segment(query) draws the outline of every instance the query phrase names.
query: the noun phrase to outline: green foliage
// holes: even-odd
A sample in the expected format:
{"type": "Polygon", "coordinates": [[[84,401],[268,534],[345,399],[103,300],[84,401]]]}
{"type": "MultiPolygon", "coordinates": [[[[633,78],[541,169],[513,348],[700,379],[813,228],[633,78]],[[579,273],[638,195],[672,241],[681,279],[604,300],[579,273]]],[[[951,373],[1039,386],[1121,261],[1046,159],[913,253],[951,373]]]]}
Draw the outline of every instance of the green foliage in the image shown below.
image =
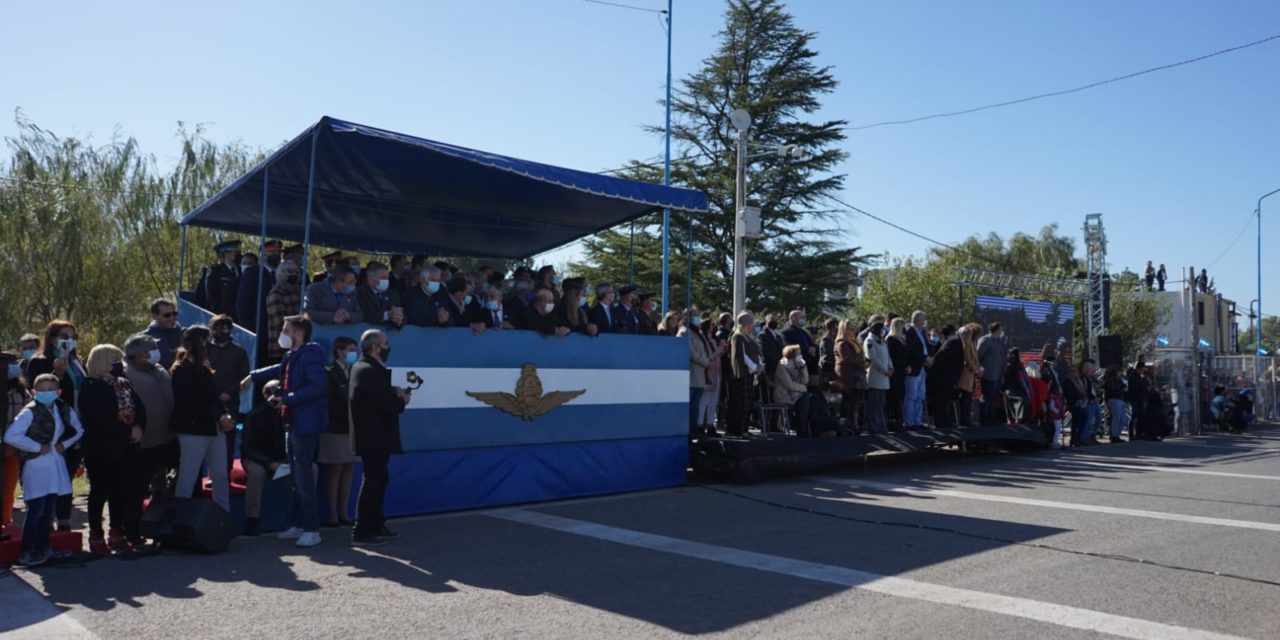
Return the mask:
{"type": "MultiPolygon", "coordinates": [[[[17,115],[18,134],[5,140],[11,156],[0,170],[0,280],[5,282],[0,310],[1,344],[8,345],[27,330],[38,333],[49,320],[63,318],[76,322],[87,344],[110,341],[117,344],[149,323],[147,308],[154,297],[172,296],[179,276],[179,217],[243,172],[262,156],[238,144],[219,146],[205,139],[199,126],[192,131],[180,125],[181,154],[177,165],[166,174],[157,169],[154,157],[141,153],[135,140],[115,138],[99,147],[84,139],[59,137],[17,115]]],[[[204,249],[220,239],[217,233],[191,228],[186,288],[192,286],[199,264],[209,257],[204,249]]]]}
{"type": "MultiPolygon", "coordinates": [[[[1273,316],[1265,316],[1262,321],[1262,347],[1274,356],[1280,349],[1280,318],[1273,316]]],[[[1256,320],[1254,327],[1242,330],[1239,335],[1238,342],[1241,353],[1250,354],[1256,353],[1256,341],[1255,334],[1257,327],[1256,320]]],[[[1242,322],[1247,322],[1247,318],[1242,318],[1242,322]]]]}
{"type": "MultiPolygon", "coordinates": [[[[728,117],[735,108],[744,108],[752,114],[751,141],[763,145],[799,144],[807,154],[800,159],[769,157],[751,163],[748,196],[762,207],[763,239],[749,246],[747,306],[757,309],[819,306],[827,295],[846,296],[855,268],[869,259],[857,249],[844,246],[841,228],[825,198],[842,188],[843,176],[831,173],[847,155],[835,146],[844,139],[843,120],[815,121],[812,117],[821,106],[820,97],[833,91],[837,84],[830,67],[816,65],[815,34],[798,29],[777,0],[730,0],[717,48],[700,69],[673,88],[672,121],[673,156],[689,160],[673,164],[672,183],[707,193],[711,212],[693,216],[694,303],[706,308],[730,306],[734,249],[736,133],[728,117]]],[[[576,267],[614,282],[625,282],[630,235],[626,226],[586,241],[586,261],[576,267]]],[[[660,278],[660,215],[636,222],[636,283],[656,289],[655,264],[660,278]]],[[[672,211],[671,307],[683,307],[689,215],[672,211]]],[[[654,182],[661,180],[661,169],[634,163],[624,176],[654,182]]],[[[650,132],[662,134],[662,127],[649,127],[650,132]]]]}

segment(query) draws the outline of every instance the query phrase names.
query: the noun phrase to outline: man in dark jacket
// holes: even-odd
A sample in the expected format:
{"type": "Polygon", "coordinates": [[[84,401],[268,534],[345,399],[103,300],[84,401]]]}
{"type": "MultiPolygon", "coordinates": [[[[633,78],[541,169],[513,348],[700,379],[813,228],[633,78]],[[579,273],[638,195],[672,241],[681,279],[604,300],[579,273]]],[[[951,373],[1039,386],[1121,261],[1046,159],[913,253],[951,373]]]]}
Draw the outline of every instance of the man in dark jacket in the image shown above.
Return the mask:
{"type": "Polygon", "coordinates": [[[768,401],[772,402],[773,388],[773,381],[782,356],[782,350],[786,343],[781,333],[778,332],[778,320],[775,314],[766,315],[765,329],[760,334],[759,340],[763,357],[765,361],[765,380],[761,387],[768,401]]]}
{"type": "Polygon", "coordinates": [[[927,376],[925,370],[930,364],[929,345],[927,333],[927,319],[924,311],[914,311],[911,317],[911,321],[905,332],[905,352],[906,358],[905,379],[905,395],[903,401],[903,419],[907,427],[918,427],[924,425],[924,408],[927,392],[927,376]]]}
{"type": "Polygon", "coordinates": [[[177,314],[175,304],[163,298],[154,300],[149,308],[153,320],[151,325],[143,332],[156,340],[160,353],[159,366],[166,370],[170,369],[175,359],[176,351],[181,345],[182,335],[184,330],[177,320],[177,314]]]}
{"type": "Polygon", "coordinates": [[[595,288],[596,302],[588,311],[589,322],[597,327],[599,333],[613,333],[615,319],[612,314],[612,305],[616,296],[613,286],[608,283],[598,283],[595,288]]]}
{"type": "Polygon", "coordinates": [[[351,543],[358,546],[376,546],[398,536],[386,527],[383,512],[383,503],[389,479],[389,456],[403,452],[399,429],[399,417],[412,398],[409,390],[391,386],[391,372],[385,365],[390,349],[386,336],[381,330],[371,329],[362,334],[360,345],[362,355],[350,372],[349,401],[354,449],[362,461],[363,476],[358,503],[356,520],[351,543]]]}
{"type": "Polygon", "coordinates": [[[935,393],[936,406],[940,408],[936,426],[943,427],[957,426],[959,418],[955,404],[950,399],[950,395],[960,378],[965,366],[963,341],[958,335],[952,335],[946,339],[934,358],[931,371],[937,382],[935,393]]]}
{"type": "Polygon", "coordinates": [[[299,547],[311,547],[320,544],[317,487],[313,465],[316,461],[320,434],[328,428],[327,375],[325,370],[326,354],[323,346],[311,341],[312,323],[305,315],[286,316],[278,341],[280,346],[288,351],[280,363],[254,371],[240,383],[243,391],[254,383],[280,379],[282,393],[275,402],[280,408],[283,423],[288,434],[289,459],[294,481],[293,527],[279,535],[279,539],[296,540],[299,547]]]}
{"type": "Polygon", "coordinates": [[[811,376],[816,379],[818,372],[819,353],[817,343],[806,328],[807,319],[804,311],[797,309],[790,312],[788,316],[789,325],[781,332],[787,345],[797,345],[801,347],[801,353],[811,376]]]}
{"type": "Polygon", "coordinates": [[[634,285],[626,285],[619,290],[619,301],[612,307],[611,312],[613,323],[613,333],[638,334],[639,328],[636,306],[638,287],[634,285]]]}
{"type": "Polygon", "coordinates": [[[240,266],[239,259],[241,242],[237,240],[230,240],[215,245],[214,250],[219,258],[219,262],[204,269],[197,293],[197,304],[216,315],[225,314],[233,317],[236,313],[236,305],[240,276],[240,266]]]}
{"type": "MultiPolygon", "coordinates": [[[[233,321],[228,315],[214,316],[210,323],[211,335],[211,343],[208,348],[208,361],[214,372],[214,378],[224,410],[239,422],[240,414],[240,397],[238,386],[241,380],[250,373],[250,364],[248,355],[245,349],[232,340],[233,321]]],[[[229,475],[233,466],[236,447],[236,432],[232,431],[227,433],[225,438],[227,451],[226,466],[229,475]]]]}
{"type": "MultiPolygon", "coordinates": [[[[260,336],[264,333],[263,323],[259,321],[260,309],[265,310],[265,296],[276,284],[275,270],[281,262],[282,241],[270,240],[263,244],[263,259],[260,264],[244,268],[241,274],[235,302],[235,318],[240,325],[250,329],[260,336]],[[259,288],[259,278],[262,282],[259,288]]],[[[265,319],[265,311],[261,316],[265,319]]]]}
{"type": "Polygon", "coordinates": [[[384,323],[395,328],[403,327],[405,323],[405,314],[400,302],[400,292],[393,286],[388,268],[380,262],[370,262],[364,271],[363,282],[357,289],[357,301],[365,321],[372,324],[384,323]]]}

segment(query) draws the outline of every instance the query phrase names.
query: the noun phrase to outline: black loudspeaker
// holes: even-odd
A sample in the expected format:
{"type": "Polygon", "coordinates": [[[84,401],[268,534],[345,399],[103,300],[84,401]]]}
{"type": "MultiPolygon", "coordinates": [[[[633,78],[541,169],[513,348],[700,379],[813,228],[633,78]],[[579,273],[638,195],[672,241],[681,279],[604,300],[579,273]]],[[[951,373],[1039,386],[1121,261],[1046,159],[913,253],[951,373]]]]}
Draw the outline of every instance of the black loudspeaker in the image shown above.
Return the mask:
{"type": "Polygon", "coordinates": [[[175,547],[211,554],[224,552],[236,534],[236,525],[229,513],[213,502],[201,499],[165,497],[157,497],[152,500],[144,514],[141,523],[142,536],[159,541],[163,547],[175,547]]]}
{"type": "Polygon", "coordinates": [[[1098,363],[1101,368],[1122,367],[1124,364],[1122,341],[1121,336],[1110,335],[1106,336],[1099,336],[1097,339],[1098,351],[1098,363]]]}

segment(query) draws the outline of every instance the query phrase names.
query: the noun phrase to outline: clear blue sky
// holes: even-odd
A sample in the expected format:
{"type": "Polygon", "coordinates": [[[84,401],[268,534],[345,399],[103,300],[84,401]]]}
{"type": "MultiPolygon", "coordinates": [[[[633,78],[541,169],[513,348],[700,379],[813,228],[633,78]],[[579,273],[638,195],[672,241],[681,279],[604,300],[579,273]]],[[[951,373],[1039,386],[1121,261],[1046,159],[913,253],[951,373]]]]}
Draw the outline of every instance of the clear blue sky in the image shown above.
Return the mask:
{"type": "MultiPolygon", "coordinates": [[[[175,122],[206,123],[213,138],[272,148],[325,114],[435,139],[587,170],[599,170],[661,155],[661,140],[641,132],[641,124],[660,124],[665,41],[657,15],[566,0],[173,3],[119,1],[110,3],[8,3],[0,33],[5,69],[0,75],[0,135],[14,133],[10,112],[18,107],[44,128],[106,140],[117,127],[167,163],[176,153],[175,122]]],[[[1103,212],[1113,267],[1139,270],[1147,259],[1201,268],[1219,256],[1245,224],[1258,196],[1280,186],[1280,40],[1237,53],[1079,94],[973,115],[850,134],[845,200],[946,242],[980,232],[1032,232],[1053,221],[1077,235],[1086,212],[1103,212]]],[[[1280,33],[1280,2],[1265,0],[899,1],[795,0],[788,5],[800,27],[819,32],[815,45],[842,83],[820,114],[860,124],[951,110],[1084,84],[1280,33]]],[[[677,78],[694,71],[713,48],[724,5],[716,0],[676,0],[674,66],[677,78]]],[[[1254,296],[1254,233],[1252,228],[1210,270],[1220,289],[1246,306],[1254,296]]],[[[862,217],[848,220],[849,241],[871,251],[922,255],[926,243],[862,217]]],[[[1280,309],[1280,194],[1269,201],[1263,241],[1272,243],[1264,292],[1269,314],[1280,309]]],[[[622,0],[661,9],[663,0],[622,0]]],[[[572,249],[548,257],[560,262],[572,249]]]]}

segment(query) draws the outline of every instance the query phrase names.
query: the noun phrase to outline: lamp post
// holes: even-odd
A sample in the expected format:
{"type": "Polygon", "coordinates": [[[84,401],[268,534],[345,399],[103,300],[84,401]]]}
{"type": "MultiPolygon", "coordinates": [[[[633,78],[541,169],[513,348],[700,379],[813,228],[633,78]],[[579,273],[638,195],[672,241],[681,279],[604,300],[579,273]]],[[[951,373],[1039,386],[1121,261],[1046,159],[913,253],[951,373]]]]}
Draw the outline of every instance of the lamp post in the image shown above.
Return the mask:
{"type": "MultiPolygon", "coordinates": [[[[671,24],[673,0],[668,0],[666,15],[667,36],[666,77],[665,117],[664,132],[664,186],[670,187],[671,183],[671,128],[672,43],[671,24]]],[[[662,311],[664,316],[669,307],[669,269],[670,247],[670,230],[671,212],[670,208],[665,208],[663,212],[662,225],[662,268],[661,281],[662,311]]],[[[690,280],[688,287],[693,286],[690,280]]]]}
{"type": "Polygon", "coordinates": [[[1262,217],[1262,201],[1268,197],[1280,192],[1280,189],[1276,189],[1258,198],[1256,211],[1257,219],[1257,263],[1256,267],[1258,328],[1256,343],[1256,349],[1253,355],[1255,362],[1255,389],[1261,378],[1261,363],[1260,354],[1262,346],[1263,309],[1261,305],[1262,297],[1262,263],[1261,259],[1262,247],[1261,221],[1262,217]]]}
{"type": "Polygon", "coordinates": [[[733,285],[733,311],[735,316],[745,310],[746,284],[746,242],[749,237],[759,237],[759,208],[748,206],[746,198],[747,187],[746,166],[750,160],[768,157],[777,157],[798,159],[804,156],[804,152],[798,144],[787,144],[775,146],[760,145],[756,147],[767,147],[771,151],[748,155],[748,148],[751,144],[748,139],[751,117],[745,109],[735,109],[730,116],[730,122],[737,131],[736,159],[733,285]]]}

